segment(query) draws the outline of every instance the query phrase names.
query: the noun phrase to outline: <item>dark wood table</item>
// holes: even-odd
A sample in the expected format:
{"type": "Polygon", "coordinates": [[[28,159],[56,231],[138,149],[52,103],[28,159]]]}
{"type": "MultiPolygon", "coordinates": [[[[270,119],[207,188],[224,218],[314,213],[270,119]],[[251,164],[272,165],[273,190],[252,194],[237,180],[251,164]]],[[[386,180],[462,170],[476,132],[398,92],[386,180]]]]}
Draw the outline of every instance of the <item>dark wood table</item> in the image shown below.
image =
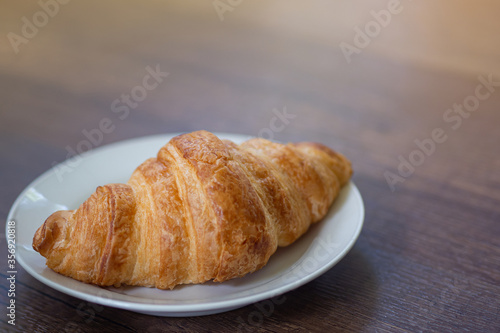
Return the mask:
{"type": "Polygon", "coordinates": [[[3,226],[14,200],[30,182],[52,166],[89,147],[82,143],[93,129],[101,129],[89,148],[147,135],[200,130],[259,135],[281,141],[318,141],[342,152],[352,160],[355,172],[353,180],[363,196],[366,212],[364,228],[355,246],[342,261],[314,281],[286,294],[286,300],[265,311],[259,303],[217,315],[182,318],[155,317],[89,303],[54,290],[35,280],[18,264],[15,287],[16,327],[9,325],[6,307],[10,303],[5,235],[1,235],[1,331],[38,332],[165,332],[169,331],[254,332],[321,332],[344,331],[385,332],[500,332],[500,44],[498,39],[500,3],[492,1],[372,1],[365,3],[310,1],[273,1],[261,2],[218,0],[212,2],[156,1],[77,1],[47,0],[39,2],[3,2],[0,6],[0,138],[0,212],[3,226]]]}

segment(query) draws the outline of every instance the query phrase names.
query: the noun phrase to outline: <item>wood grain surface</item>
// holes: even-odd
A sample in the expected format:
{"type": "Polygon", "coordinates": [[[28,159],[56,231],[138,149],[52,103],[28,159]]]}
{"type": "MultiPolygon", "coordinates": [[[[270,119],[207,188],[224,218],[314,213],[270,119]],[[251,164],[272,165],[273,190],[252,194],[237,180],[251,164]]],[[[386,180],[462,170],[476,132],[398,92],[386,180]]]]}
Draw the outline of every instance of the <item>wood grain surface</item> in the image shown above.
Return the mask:
{"type": "Polygon", "coordinates": [[[281,141],[318,141],[344,153],[354,162],[354,180],[364,199],[366,212],[365,225],[356,245],[340,263],[317,279],[285,295],[276,302],[267,301],[217,315],[183,318],[154,317],[92,304],[61,293],[41,284],[19,266],[16,278],[16,326],[8,324],[7,246],[3,233],[0,242],[0,330],[8,332],[354,332],[500,332],[500,44],[500,3],[492,0],[356,1],[180,1],[81,1],[43,0],[26,2],[3,1],[0,7],[0,212],[2,227],[15,198],[37,176],[80,150],[86,150],[84,134],[101,127],[102,137],[96,137],[91,148],[139,136],[204,129],[212,131],[259,135],[281,141]]]}

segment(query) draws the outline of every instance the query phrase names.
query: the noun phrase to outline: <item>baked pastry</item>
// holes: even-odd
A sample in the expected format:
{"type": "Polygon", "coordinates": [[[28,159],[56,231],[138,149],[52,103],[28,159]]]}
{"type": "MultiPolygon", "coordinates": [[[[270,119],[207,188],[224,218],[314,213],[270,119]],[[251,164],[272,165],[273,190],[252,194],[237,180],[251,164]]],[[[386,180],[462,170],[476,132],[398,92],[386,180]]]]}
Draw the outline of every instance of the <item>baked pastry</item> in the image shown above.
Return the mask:
{"type": "Polygon", "coordinates": [[[260,138],[251,139],[239,145],[227,140],[221,140],[205,130],[177,136],[159,150],[157,157],[148,159],[135,170],[127,184],[110,184],[99,187],[78,209],[53,213],[35,233],[32,247],[46,258],[47,266],[59,273],[87,283],[105,286],[135,285],[171,289],[180,284],[194,284],[213,280],[218,282],[246,275],[263,267],[279,246],[287,246],[307,231],[311,224],[323,218],[342,187],[349,181],[352,172],[350,163],[345,157],[318,143],[279,144],[260,138]]]}

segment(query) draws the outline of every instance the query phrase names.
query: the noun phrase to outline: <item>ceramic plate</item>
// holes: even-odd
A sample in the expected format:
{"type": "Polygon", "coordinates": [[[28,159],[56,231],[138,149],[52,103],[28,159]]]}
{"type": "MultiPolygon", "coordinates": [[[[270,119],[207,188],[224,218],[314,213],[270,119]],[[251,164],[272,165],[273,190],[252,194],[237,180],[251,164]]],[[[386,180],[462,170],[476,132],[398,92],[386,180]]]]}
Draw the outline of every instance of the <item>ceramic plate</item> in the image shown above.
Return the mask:
{"type": "MultiPolygon", "coordinates": [[[[18,197],[9,214],[8,221],[16,221],[17,260],[26,271],[43,283],[59,291],[86,301],[142,313],[163,316],[195,316],[224,312],[277,296],[303,285],[329,270],[350,250],[360,233],[364,217],[364,207],[359,191],[352,182],[344,187],[325,219],[311,227],[309,231],[289,247],[278,249],[264,268],[244,277],[220,283],[206,283],[202,285],[187,285],[177,287],[173,290],[159,290],[154,288],[138,287],[103,288],[83,283],[58,274],[45,266],[45,259],[32,249],[32,239],[37,229],[52,212],[63,209],[75,209],[93,193],[98,185],[126,182],[135,168],[146,159],[156,155],[157,151],[176,134],[139,138],[104,146],[68,160],[49,170],[31,183],[18,197]]],[[[241,135],[216,133],[219,137],[241,142],[249,138],[241,135]]]]}

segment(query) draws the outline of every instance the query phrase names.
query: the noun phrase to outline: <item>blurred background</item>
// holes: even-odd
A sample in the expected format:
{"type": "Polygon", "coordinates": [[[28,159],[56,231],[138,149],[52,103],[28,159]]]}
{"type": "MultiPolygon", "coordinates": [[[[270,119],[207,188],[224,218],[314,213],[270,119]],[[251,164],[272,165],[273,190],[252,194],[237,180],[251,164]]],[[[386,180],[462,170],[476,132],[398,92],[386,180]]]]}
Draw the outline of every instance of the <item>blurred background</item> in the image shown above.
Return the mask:
{"type": "MultiPolygon", "coordinates": [[[[111,108],[113,101],[141,83],[148,67],[158,66],[170,75],[133,108],[125,120],[117,123],[115,131],[104,136],[103,143],[143,135],[201,129],[257,135],[261,128],[267,127],[274,108],[281,110],[285,107],[300,120],[292,121],[283,132],[276,134],[277,139],[321,139],[322,133],[335,136],[337,132],[367,136],[389,130],[396,121],[387,117],[391,114],[402,116],[399,126],[405,127],[410,138],[427,128],[419,129],[420,118],[440,116],[451,103],[469,92],[468,80],[482,74],[500,74],[498,39],[500,4],[495,1],[482,0],[474,3],[465,0],[447,1],[308,1],[235,1],[231,2],[165,1],[66,1],[54,1],[2,3],[0,14],[0,29],[2,33],[0,66],[2,99],[1,114],[3,123],[8,125],[0,135],[13,139],[21,126],[26,132],[15,141],[24,143],[30,133],[46,133],[35,144],[54,146],[54,155],[41,163],[64,159],[66,145],[75,146],[83,137],[82,130],[95,128],[104,116],[117,119],[111,108]],[[356,47],[356,27],[363,30],[377,19],[373,12],[387,11],[391,4],[398,4],[386,25],[378,29],[365,48],[356,47]],[[426,110],[411,114],[406,110],[418,108],[421,99],[433,99],[426,110]],[[360,51],[351,55],[349,64],[340,43],[349,44],[360,51]],[[339,117],[342,121],[318,122],[325,113],[339,117]],[[437,86],[432,77],[438,73],[443,79],[437,86]],[[315,130],[302,135],[303,130],[311,128],[315,130]]],[[[405,149],[387,138],[378,142],[400,152],[405,149]]]]}
{"type": "MultiPolygon", "coordinates": [[[[187,132],[201,129],[266,137],[281,141],[319,141],[344,153],[354,162],[354,179],[365,199],[367,220],[354,252],[332,275],[354,270],[366,280],[351,280],[346,272],[343,286],[329,291],[336,296],[344,288],[357,297],[341,297],[345,316],[329,313],[347,325],[372,325],[377,321],[389,324],[375,327],[414,329],[423,322],[445,316],[450,329],[458,315],[443,304],[434,316],[435,305],[447,303],[440,289],[453,293],[464,286],[473,290],[456,298],[461,313],[487,320],[500,310],[494,295],[498,295],[498,268],[477,274],[469,272],[498,263],[498,250],[499,229],[500,161],[498,155],[500,90],[500,2],[493,0],[442,0],[306,1],[287,0],[256,1],[234,0],[194,1],[43,0],[39,1],[3,1],[0,5],[0,102],[1,215],[6,216],[15,198],[35,177],[76,152],[135,137],[172,132],[187,132]],[[443,128],[447,138],[426,161],[392,190],[386,178],[387,171],[399,176],[400,155],[406,160],[417,147],[414,141],[429,138],[435,128],[443,128]],[[459,128],[452,129],[444,117],[447,111],[476,93],[477,86],[490,79],[490,85],[480,89],[491,92],[475,111],[461,117],[459,128]],[[393,315],[377,303],[403,308],[414,301],[406,314],[393,315]],[[446,289],[457,277],[469,274],[473,277],[458,281],[454,289],[446,289]],[[428,276],[419,281],[410,280],[424,270],[428,276]],[[92,147],[80,144],[91,137],[92,147]],[[364,313],[356,322],[350,315],[364,313]],[[394,261],[400,265],[397,272],[392,268],[394,261]],[[370,311],[362,312],[367,303],[370,311]]],[[[320,292],[315,300],[317,312],[340,308],[335,297],[322,297],[320,292]]],[[[284,311],[269,321],[295,321],[284,311]]],[[[327,280],[319,280],[320,289],[328,285],[327,280]]],[[[315,283],[306,290],[314,295],[315,283]]]]}

